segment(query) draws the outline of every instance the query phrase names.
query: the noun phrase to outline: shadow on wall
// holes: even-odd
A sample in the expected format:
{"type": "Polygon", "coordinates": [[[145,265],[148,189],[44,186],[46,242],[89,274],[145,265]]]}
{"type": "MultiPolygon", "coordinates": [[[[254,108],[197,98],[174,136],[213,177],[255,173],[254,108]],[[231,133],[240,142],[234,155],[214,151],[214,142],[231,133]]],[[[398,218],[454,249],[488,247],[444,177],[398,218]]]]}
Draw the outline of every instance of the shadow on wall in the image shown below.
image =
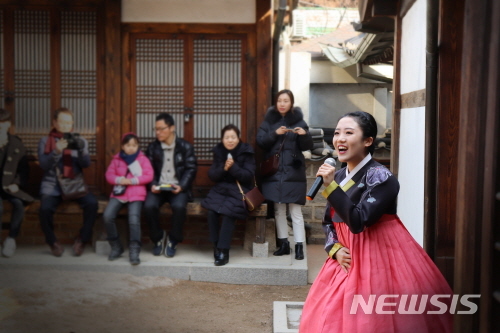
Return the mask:
{"type": "MultiPolygon", "coordinates": [[[[348,112],[363,111],[373,114],[375,101],[374,92],[375,88],[387,88],[389,92],[392,88],[392,84],[386,84],[360,83],[354,84],[310,84],[310,96],[309,127],[334,128],[341,116],[348,112]]],[[[391,124],[387,124],[389,128],[391,124]]]]}

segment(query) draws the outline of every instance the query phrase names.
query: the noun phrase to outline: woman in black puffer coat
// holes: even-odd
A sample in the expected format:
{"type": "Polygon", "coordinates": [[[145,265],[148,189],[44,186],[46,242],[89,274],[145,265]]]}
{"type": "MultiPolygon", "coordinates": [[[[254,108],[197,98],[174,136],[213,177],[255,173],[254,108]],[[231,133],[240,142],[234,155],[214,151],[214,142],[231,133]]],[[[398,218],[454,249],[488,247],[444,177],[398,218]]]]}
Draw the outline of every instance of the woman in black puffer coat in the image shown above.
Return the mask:
{"type": "Polygon", "coordinates": [[[246,219],[248,212],[242,200],[242,195],[236,182],[237,179],[245,193],[251,189],[254,185],[255,165],[254,152],[252,147],[246,143],[241,142],[239,129],[234,125],[226,125],[221,132],[221,143],[217,144],[213,149],[214,156],[213,161],[208,173],[209,178],[216,183],[210,190],[206,198],[202,201],[201,206],[209,210],[208,219],[210,234],[210,240],[214,245],[214,250],[215,266],[225,265],[229,260],[229,250],[236,219],[246,219]],[[222,216],[222,224],[219,232],[219,217],[222,216]]]}
{"type": "Polygon", "coordinates": [[[277,153],[283,142],[283,147],[281,152],[278,171],[274,174],[263,178],[262,185],[262,192],[266,199],[275,203],[275,215],[278,237],[280,241],[280,248],[273,254],[279,256],[290,253],[290,248],[288,240],[288,229],[286,217],[286,204],[288,204],[293,226],[295,244],[295,258],[299,260],[304,259],[303,246],[305,238],[304,222],[300,206],[305,204],[307,180],[305,170],[305,159],[301,151],[313,149],[313,142],[307,124],[304,120],[302,111],[297,107],[293,107],[294,100],[293,93],[289,90],[283,90],[278,93],[275,106],[268,109],[266,116],[257,133],[257,143],[265,152],[264,160],[277,153]]]}

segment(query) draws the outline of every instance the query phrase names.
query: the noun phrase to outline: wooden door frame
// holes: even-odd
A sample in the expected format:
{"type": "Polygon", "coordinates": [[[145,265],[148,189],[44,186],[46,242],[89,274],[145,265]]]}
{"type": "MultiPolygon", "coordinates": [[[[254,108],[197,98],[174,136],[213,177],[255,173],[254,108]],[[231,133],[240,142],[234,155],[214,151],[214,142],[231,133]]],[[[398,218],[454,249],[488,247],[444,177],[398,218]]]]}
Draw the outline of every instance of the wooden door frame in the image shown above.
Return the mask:
{"type": "MultiPolygon", "coordinates": [[[[109,126],[116,117],[116,110],[120,110],[120,56],[115,54],[119,47],[120,38],[121,0],[75,0],[70,3],[64,0],[30,0],[22,1],[0,0],[0,5],[5,8],[4,13],[4,43],[6,50],[4,50],[4,75],[7,79],[4,87],[6,91],[13,91],[14,85],[14,46],[13,18],[12,11],[17,8],[32,10],[45,10],[49,12],[51,33],[60,31],[60,10],[96,11],[96,26],[104,28],[104,33],[96,33],[96,119],[97,123],[95,128],[96,142],[104,144],[96,146],[96,154],[92,160],[94,164],[95,175],[86,173],[86,178],[94,185],[97,192],[107,193],[103,175],[108,162],[111,160],[109,152],[115,150],[118,143],[113,140],[113,130],[116,126],[109,126]]],[[[50,117],[52,117],[54,110],[61,106],[61,82],[60,78],[61,70],[61,63],[60,54],[51,54],[50,61],[51,68],[50,79],[51,90],[50,105],[50,117]]],[[[52,35],[49,43],[51,50],[60,48],[60,34],[56,33],[55,39],[52,35]]],[[[34,167],[30,179],[30,183],[38,184],[41,177],[41,171],[34,167]]],[[[14,102],[4,106],[12,114],[15,128],[14,102]]],[[[35,155],[29,159],[32,165],[37,164],[35,155]]]]}
{"type": "Polygon", "coordinates": [[[465,13],[462,58],[462,79],[460,115],[460,130],[458,152],[459,163],[458,168],[457,192],[456,235],[454,289],[454,294],[481,294],[479,311],[472,315],[454,315],[454,332],[492,332],[493,320],[498,320],[498,313],[494,314],[492,310],[492,288],[493,282],[492,273],[495,269],[498,275],[498,260],[493,262],[493,232],[497,223],[498,204],[495,200],[495,192],[499,183],[498,146],[500,142],[498,135],[500,118],[500,98],[498,94],[500,87],[500,67],[497,60],[500,55],[500,38],[498,32],[500,28],[500,3],[494,0],[465,0],[465,13]]]}
{"type": "MultiPolygon", "coordinates": [[[[246,109],[246,118],[241,120],[246,122],[247,128],[246,135],[242,138],[248,142],[254,141],[254,137],[250,138],[250,128],[255,126],[254,116],[255,110],[255,81],[250,73],[255,70],[254,64],[251,60],[255,58],[255,34],[254,32],[255,26],[247,24],[236,25],[224,24],[182,24],[160,23],[127,23],[122,25],[122,70],[123,74],[122,87],[122,116],[129,121],[123,121],[122,128],[122,132],[130,131],[135,123],[133,119],[132,104],[129,97],[133,92],[131,88],[133,85],[131,74],[132,55],[130,52],[131,35],[136,33],[157,34],[209,34],[246,35],[246,67],[244,71],[247,75],[248,84],[243,94],[247,94],[245,107],[246,109]]],[[[185,73],[185,75],[190,75],[190,73],[185,73]]]]}

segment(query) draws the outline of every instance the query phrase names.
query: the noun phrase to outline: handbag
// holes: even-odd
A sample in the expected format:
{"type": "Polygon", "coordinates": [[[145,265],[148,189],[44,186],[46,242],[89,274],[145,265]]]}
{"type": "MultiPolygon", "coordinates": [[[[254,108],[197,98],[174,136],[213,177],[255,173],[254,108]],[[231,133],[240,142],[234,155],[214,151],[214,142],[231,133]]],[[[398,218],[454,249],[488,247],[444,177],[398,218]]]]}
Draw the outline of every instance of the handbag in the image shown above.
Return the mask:
{"type": "Polygon", "coordinates": [[[268,177],[273,175],[278,171],[279,165],[280,154],[285,140],[284,139],[277,153],[272,155],[272,156],[265,160],[261,163],[261,175],[265,177],[268,177]]]}
{"type": "Polygon", "coordinates": [[[242,199],[248,211],[252,211],[259,207],[265,200],[264,196],[262,194],[258,188],[256,183],[255,176],[254,178],[254,188],[249,191],[245,194],[243,191],[241,186],[237,180],[236,181],[237,184],[242,195],[242,199]]]}
{"type": "Polygon", "coordinates": [[[83,173],[76,174],[74,178],[70,178],[64,177],[57,167],[57,179],[62,192],[62,196],[64,200],[72,200],[77,199],[83,197],[89,193],[88,188],[84,180],[83,173]]]}

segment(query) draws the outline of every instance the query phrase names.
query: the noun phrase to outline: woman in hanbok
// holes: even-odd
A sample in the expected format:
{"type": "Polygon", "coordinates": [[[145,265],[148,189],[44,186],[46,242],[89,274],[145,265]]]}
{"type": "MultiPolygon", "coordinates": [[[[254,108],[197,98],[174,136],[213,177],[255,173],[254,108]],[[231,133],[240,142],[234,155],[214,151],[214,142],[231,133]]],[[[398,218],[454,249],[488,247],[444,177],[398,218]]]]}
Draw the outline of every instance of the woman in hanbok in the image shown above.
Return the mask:
{"type": "Polygon", "coordinates": [[[444,333],[452,331],[452,317],[450,307],[452,291],[440,271],[422,248],[409,233],[396,214],[396,201],[400,183],[385,167],[372,159],[377,131],[376,121],[370,114],[358,111],[344,115],[339,121],[334,133],[333,144],[338,153],[338,159],[348,165],[338,171],[332,166],[323,163],[316,174],[323,178],[325,188],[321,195],[328,199],[323,224],[326,235],[325,249],[329,256],[312,286],[305,302],[300,323],[300,333],[364,332],[382,333],[397,332],[435,332],[444,333]]]}

